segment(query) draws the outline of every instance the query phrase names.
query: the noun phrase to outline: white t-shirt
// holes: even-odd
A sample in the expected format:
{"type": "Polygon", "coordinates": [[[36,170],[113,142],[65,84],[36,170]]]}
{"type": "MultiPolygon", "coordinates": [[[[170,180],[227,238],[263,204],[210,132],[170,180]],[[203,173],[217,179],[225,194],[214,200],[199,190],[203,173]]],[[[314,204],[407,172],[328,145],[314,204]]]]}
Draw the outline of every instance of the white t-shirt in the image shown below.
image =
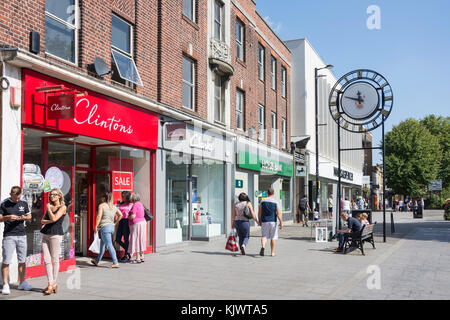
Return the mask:
{"type": "Polygon", "coordinates": [[[344,200],[343,203],[343,210],[347,210],[350,211],[350,201],[348,200],[344,200]]]}

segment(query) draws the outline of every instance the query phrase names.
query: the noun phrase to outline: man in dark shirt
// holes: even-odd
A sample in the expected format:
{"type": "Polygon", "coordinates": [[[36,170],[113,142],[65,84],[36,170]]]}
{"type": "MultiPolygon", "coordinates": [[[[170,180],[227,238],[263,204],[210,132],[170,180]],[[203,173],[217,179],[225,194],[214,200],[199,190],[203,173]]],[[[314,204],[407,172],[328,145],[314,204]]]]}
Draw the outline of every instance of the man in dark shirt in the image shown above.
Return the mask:
{"type": "Polygon", "coordinates": [[[346,213],[342,213],[341,216],[342,220],[347,221],[348,223],[348,228],[345,230],[337,230],[337,232],[339,240],[339,244],[338,248],[334,249],[333,252],[342,252],[345,241],[346,236],[347,234],[360,231],[362,227],[360,222],[359,221],[359,220],[354,217],[348,217],[350,216],[346,213]]]}
{"type": "Polygon", "coordinates": [[[9,272],[9,266],[11,262],[14,249],[17,253],[19,277],[20,283],[18,287],[19,290],[32,290],[31,286],[25,281],[25,275],[27,248],[27,241],[25,227],[25,221],[31,220],[31,213],[29,208],[27,202],[20,200],[22,192],[21,188],[17,186],[11,188],[10,198],[3,201],[0,205],[0,222],[4,222],[4,229],[2,247],[2,252],[3,260],[1,269],[2,273],[3,285],[2,294],[9,295],[10,291],[8,280],[9,272]]]}
{"type": "Polygon", "coordinates": [[[309,206],[308,199],[306,195],[305,194],[301,200],[300,198],[298,209],[298,221],[300,221],[301,219],[302,225],[308,227],[307,221],[307,212],[311,210],[309,206]]]}

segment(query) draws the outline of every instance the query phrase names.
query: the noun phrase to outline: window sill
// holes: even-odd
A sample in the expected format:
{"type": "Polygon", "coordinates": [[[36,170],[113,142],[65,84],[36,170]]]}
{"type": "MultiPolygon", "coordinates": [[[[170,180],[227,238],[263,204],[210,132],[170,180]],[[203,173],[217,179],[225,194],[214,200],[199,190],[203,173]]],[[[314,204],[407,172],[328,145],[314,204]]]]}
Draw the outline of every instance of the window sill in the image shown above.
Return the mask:
{"type": "Polygon", "coordinates": [[[226,124],[217,120],[214,120],[214,123],[225,128],[226,126],[226,124]]]}
{"type": "Polygon", "coordinates": [[[196,22],[195,22],[188,17],[184,14],[182,14],[182,20],[183,20],[190,25],[195,29],[198,31],[199,31],[199,27],[196,22]]]}
{"type": "Polygon", "coordinates": [[[44,53],[47,60],[49,58],[54,59],[60,62],[62,62],[71,66],[78,68],[79,67],[77,63],[78,62],[72,62],[68,60],[66,60],[50,53],[46,52],[44,53]]]}
{"type": "Polygon", "coordinates": [[[236,57],[236,59],[235,59],[237,63],[241,65],[242,67],[247,68],[245,61],[241,60],[241,59],[236,57]]]}

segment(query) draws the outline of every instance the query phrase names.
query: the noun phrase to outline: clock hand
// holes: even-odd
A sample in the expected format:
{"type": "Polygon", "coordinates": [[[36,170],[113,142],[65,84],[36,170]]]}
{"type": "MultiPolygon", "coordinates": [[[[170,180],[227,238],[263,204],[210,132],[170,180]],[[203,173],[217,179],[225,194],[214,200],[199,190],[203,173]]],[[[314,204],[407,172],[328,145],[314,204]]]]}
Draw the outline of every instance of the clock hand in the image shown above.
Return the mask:
{"type": "Polygon", "coordinates": [[[357,101],[360,103],[360,98],[356,98],[350,97],[345,96],[345,98],[346,98],[357,101]]]}

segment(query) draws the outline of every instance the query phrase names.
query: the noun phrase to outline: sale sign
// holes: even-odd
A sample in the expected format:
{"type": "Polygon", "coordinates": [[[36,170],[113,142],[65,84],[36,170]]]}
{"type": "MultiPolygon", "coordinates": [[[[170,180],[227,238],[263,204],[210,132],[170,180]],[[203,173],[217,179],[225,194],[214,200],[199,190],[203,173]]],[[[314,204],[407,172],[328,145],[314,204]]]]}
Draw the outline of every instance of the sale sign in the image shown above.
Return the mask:
{"type": "Polygon", "coordinates": [[[116,171],[112,171],[112,185],[113,199],[114,203],[117,203],[122,200],[122,195],[120,194],[124,191],[128,191],[131,193],[135,192],[134,191],[134,176],[133,172],[116,171]]]}

